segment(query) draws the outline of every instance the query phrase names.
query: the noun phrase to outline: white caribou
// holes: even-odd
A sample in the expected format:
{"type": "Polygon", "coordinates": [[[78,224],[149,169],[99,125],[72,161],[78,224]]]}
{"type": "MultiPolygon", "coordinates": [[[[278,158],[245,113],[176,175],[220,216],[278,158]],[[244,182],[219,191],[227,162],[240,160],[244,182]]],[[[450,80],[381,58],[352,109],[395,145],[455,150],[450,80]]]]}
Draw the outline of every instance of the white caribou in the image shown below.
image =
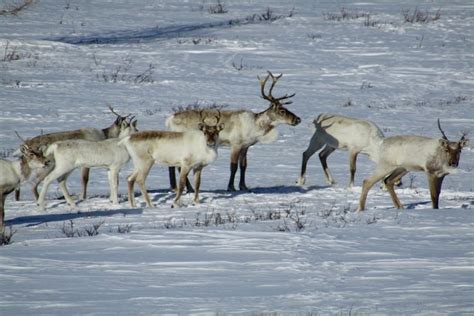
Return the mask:
{"type": "Polygon", "coordinates": [[[428,179],[432,205],[434,209],[439,209],[439,197],[444,177],[458,167],[462,148],[468,144],[468,140],[464,132],[459,141],[449,141],[441,127],[438,118],[438,126],[442,135],[441,139],[409,135],[388,137],[384,139],[379,149],[376,160],[377,166],[373,174],[364,180],[359,203],[359,210],[364,210],[368,193],[372,186],[379,180],[384,179],[388,191],[396,208],[404,208],[397,196],[394,189],[394,183],[410,171],[424,171],[428,179]]]}
{"type": "Polygon", "coordinates": [[[108,177],[110,188],[110,198],[113,204],[118,204],[118,176],[120,169],[131,159],[127,151],[124,146],[119,145],[119,141],[124,137],[137,132],[136,124],[137,120],[128,122],[126,120],[121,123],[122,125],[121,131],[117,138],[113,138],[100,141],[94,141],[79,139],[55,142],[45,150],[45,155],[53,157],[55,162],[54,169],[46,176],[38,201],[41,210],[45,210],[45,198],[49,185],[55,180],[59,180],[59,185],[66,200],[73,208],[76,204],[69,193],[66,184],[67,179],[71,172],[77,168],[107,167],[108,171],[108,177]]]}

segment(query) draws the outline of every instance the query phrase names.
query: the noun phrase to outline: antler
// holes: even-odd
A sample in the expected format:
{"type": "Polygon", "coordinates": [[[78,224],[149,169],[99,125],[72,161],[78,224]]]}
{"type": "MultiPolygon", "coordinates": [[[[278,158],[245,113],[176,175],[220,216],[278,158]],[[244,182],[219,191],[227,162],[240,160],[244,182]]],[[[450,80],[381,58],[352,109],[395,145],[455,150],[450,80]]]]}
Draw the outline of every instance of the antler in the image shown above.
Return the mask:
{"type": "Polygon", "coordinates": [[[26,142],[24,138],[23,139],[17,131],[14,131],[17,137],[24,143],[26,142]]]}
{"type": "Polygon", "coordinates": [[[122,119],[125,119],[131,116],[133,114],[129,113],[128,115],[124,116],[121,115],[115,111],[111,105],[108,105],[108,107],[112,113],[116,115],[118,117],[122,119]]]}
{"type": "Polygon", "coordinates": [[[439,129],[442,134],[443,138],[444,139],[448,141],[448,139],[446,135],[442,129],[440,124],[440,120],[439,117],[437,121],[438,127],[439,129]]]}
{"type": "MultiPolygon", "coordinates": [[[[260,82],[261,90],[262,97],[266,100],[267,100],[273,103],[279,101],[280,101],[291,98],[291,97],[295,96],[295,93],[294,93],[290,95],[286,94],[282,97],[276,98],[272,96],[272,91],[277,82],[283,75],[283,74],[277,75],[279,76],[275,76],[269,71],[267,71],[268,75],[263,79],[258,78],[260,82]],[[265,86],[269,78],[272,78],[272,83],[268,92],[268,95],[265,95],[265,86]]],[[[283,104],[291,104],[292,102],[293,101],[288,101],[283,104]]]]}

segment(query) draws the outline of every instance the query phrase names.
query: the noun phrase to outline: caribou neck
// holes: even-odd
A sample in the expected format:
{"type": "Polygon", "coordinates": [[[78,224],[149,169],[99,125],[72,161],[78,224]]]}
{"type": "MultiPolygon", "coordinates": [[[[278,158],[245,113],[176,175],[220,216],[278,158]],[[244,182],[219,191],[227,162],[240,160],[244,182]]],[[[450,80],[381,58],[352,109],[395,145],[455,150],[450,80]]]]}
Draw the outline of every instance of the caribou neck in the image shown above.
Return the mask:
{"type": "Polygon", "coordinates": [[[255,114],[255,120],[256,124],[260,129],[261,130],[263,135],[267,134],[268,133],[272,130],[273,130],[275,126],[273,125],[274,121],[269,117],[268,112],[269,111],[264,111],[259,113],[255,114]]]}
{"type": "Polygon", "coordinates": [[[13,167],[18,176],[20,180],[20,182],[24,182],[25,181],[30,177],[31,173],[31,169],[29,165],[28,164],[27,159],[23,156],[18,160],[13,162],[13,167]]]}
{"type": "Polygon", "coordinates": [[[102,129],[102,131],[106,139],[113,138],[117,137],[119,135],[115,135],[117,134],[115,131],[115,127],[113,124],[112,126],[102,129]]]}

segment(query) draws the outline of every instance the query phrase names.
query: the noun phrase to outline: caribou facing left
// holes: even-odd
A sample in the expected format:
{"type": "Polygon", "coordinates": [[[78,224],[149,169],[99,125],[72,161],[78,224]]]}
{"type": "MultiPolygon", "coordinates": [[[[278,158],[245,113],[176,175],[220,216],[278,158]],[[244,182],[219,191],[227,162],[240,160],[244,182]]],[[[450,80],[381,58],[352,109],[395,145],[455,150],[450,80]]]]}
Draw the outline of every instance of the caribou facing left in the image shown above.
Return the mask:
{"type": "Polygon", "coordinates": [[[0,159],[0,175],[1,173],[0,182],[0,234],[3,230],[4,222],[4,216],[5,200],[8,195],[20,186],[20,184],[28,180],[38,170],[48,167],[50,161],[39,152],[34,150],[26,144],[22,144],[20,148],[20,154],[18,160],[12,161],[0,159]]]}
{"type": "MultiPolygon", "coordinates": [[[[110,106],[109,107],[110,111],[117,117],[110,126],[102,129],[92,128],[83,128],[76,130],[57,132],[40,135],[23,141],[33,150],[44,153],[49,146],[57,141],[72,140],[81,140],[98,141],[113,138],[117,138],[124,128],[125,129],[129,124],[126,119],[131,115],[123,116],[119,114],[110,106]]],[[[54,168],[54,163],[51,163],[49,167],[45,169],[38,175],[33,184],[32,192],[36,200],[38,200],[38,186],[44,179],[54,168]]],[[[89,168],[84,167],[81,172],[82,176],[82,199],[85,199],[87,195],[87,187],[89,176],[89,168]]],[[[15,195],[17,201],[20,197],[20,191],[18,187],[15,195]]]]}
{"type": "MultiPolygon", "coordinates": [[[[228,191],[235,191],[234,182],[235,177],[238,167],[240,167],[240,175],[239,190],[248,190],[245,179],[245,175],[247,166],[247,154],[249,147],[259,142],[266,143],[273,141],[278,137],[278,131],[274,128],[281,124],[287,124],[292,126],[296,126],[301,122],[300,118],[286,108],[285,105],[293,103],[289,99],[296,94],[286,95],[279,97],[272,97],[272,91],[282,74],[275,76],[268,70],[268,75],[263,79],[258,78],[260,82],[261,96],[270,103],[269,107],[262,112],[256,113],[249,110],[224,110],[220,112],[221,118],[221,122],[226,126],[219,135],[219,145],[226,145],[231,147],[230,168],[230,176],[227,188],[228,191]],[[270,77],[272,82],[267,95],[265,92],[265,87],[270,77]]],[[[172,114],[166,121],[166,126],[172,131],[180,132],[191,130],[197,130],[201,121],[202,110],[196,109],[189,109],[172,114]]],[[[170,169],[170,181],[172,189],[176,188],[175,170],[172,166],[170,169]]],[[[206,116],[215,111],[215,109],[204,109],[206,116]]]]}

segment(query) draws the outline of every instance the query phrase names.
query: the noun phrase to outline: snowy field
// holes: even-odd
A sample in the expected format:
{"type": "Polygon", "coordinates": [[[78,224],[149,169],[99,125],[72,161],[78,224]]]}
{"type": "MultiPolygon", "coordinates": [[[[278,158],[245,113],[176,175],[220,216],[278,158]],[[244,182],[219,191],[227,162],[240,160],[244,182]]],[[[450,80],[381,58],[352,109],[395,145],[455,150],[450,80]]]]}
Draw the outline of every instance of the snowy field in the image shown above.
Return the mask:
{"type": "MultiPolygon", "coordinates": [[[[264,76],[267,70],[284,74],[273,94],[297,93],[288,108],[303,119],[298,127],[279,126],[280,137],[271,144],[258,144],[249,150],[247,182],[252,192],[225,192],[229,174],[229,148],[220,148],[217,161],[203,170],[201,204],[194,206],[190,195],[183,196],[184,208],[170,209],[174,195],[169,189],[167,168],[154,166],[146,183],[155,207],[147,209],[137,190],[139,208],[130,209],[126,196],[126,177],[133,169],[130,162],[120,174],[120,205],[109,204],[106,171],[92,169],[88,200],[80,202],[75,210],[67,206],[56,183],[49,188],[46,213],[39,211],[27,184],[18,203],[9,195],[6,204],[6,224],[15,231],[11,244],[0,247],[0,315],[90,315],[213,314],[414,315],[474,315],[474,154],[472,144],[463,150],[458,172],[445,177],[439,210],[432,210],[427,182],[423,173],[408,175],[397,192],[406,210],[394,210],[389,194],[376,186],[369,193],[366,212],[356,212],[362,182],[375,165],[364,156],[359,156],[355,187],[349,190],[348,152],[337,151],[327,160],[338,185],[327,187],[317,154],[309,161],[306,187],[296,187],[302,156],[312,133],[312,119],[324,111],[376,121],[387,136],[405,134],[441,137],[435,121],[439,117],[449,138],[455,140],[474,126],[474,4],[470,1],[262,1],[222,1],[227,13],[210,14],[217,1],[154,0],[132,1],[39,0],[16,15],[0,14],[0,154],[9,159],[20,143],[14,131],[28,138],[44,133],[87,127],[105,128],[115,119],[106,106],[112,104],[117,111],[137,115],[139,130],[165,129],[164,121],[177,107],[214,105],[263,111],[269,103],[261,98],[257,75],[264,76]],[[417,9],[434,19],[424,23],[405,23],[402,11],[417,9]],[[99,235],[78,237],[94,226],[98,226],[99,235]]],[[[78,172],[69,177],[69,189],[78,196],[80,189],[78,172]]],[[[0,9],[23,1],[7,0],[0,3],[0,9]]]]}

